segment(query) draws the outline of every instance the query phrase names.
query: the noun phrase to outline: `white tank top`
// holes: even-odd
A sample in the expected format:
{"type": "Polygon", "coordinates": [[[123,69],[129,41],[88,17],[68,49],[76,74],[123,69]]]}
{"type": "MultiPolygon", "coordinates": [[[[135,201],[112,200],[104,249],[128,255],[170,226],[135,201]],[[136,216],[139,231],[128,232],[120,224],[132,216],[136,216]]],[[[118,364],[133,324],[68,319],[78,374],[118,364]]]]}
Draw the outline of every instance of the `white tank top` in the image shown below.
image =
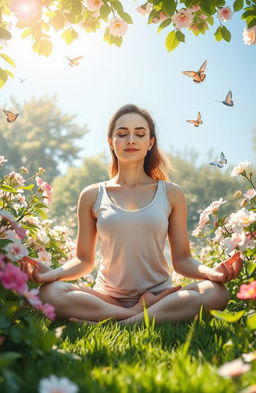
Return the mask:
{"type": "Polygon", "coordinates": [[[106,189],[105,182],[100,182],[99,185],[97,198],[93,210],[94,214],[97,220],[97,229],[102,257],[96,279],[93,289],[109,295],[113,297],[121,298],[138,299],[139,296],[147,291],[154,293],[165,289],[171,286],[171,281],[169,267],[168,263],[164,255],[164,248],[168,230],[168,219],[171,212],[171,209],[167,195],[165,181],[159,180],[153,200],[144,207],[134,210],[129,210],[116,206],[109,197],[106,189]]]}

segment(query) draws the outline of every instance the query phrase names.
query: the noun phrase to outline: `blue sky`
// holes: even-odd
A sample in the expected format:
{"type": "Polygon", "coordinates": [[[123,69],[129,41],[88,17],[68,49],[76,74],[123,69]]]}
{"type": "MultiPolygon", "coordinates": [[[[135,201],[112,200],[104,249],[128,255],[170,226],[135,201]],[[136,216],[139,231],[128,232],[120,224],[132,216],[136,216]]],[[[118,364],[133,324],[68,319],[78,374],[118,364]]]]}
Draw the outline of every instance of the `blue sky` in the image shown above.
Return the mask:
{"type": "Polygon", "coordinates": [[[57,105],[65,112],[76,115],[76,122],[81,125],[86,124],[90,131],[79,144],[85,148],[80,156],[87,157],[94,156],[103,151],[108,154],[107,133],[107,124],[113,113],[121,106],[127,103],[134,103],[150,111],[157,124],[158,144],[163,151],[196,149],[199,153],[201,161],[208,163],[206,153],[212,149],[211,161],[217,159],[220,151],[224,151],[229,163],[233,165],[246,160],[255,161],[256,155],[252,148],[252,129],[256,127],[255,105],[256,101],[256,46],[248,46],[243,43],[242,34],[245,22],[240,19],[240,13],[234,14],[232,20],[225,23],[232,33],[232,39],[230,43],[216,41],[213,34],[218,26],[217,19],[214,25],[205,35],[196,37],[185,28],[186,44],[181,43],[173,52],[168,53],[165,47],[165,38],[168,32],[168,28],[157,34],[157,25],[147,25],[147,18],[136,12],[135,8],[144,2],[127,0],[125,8],[132,16],[134,24],[129,26],[122,47],[110,46],[103,40],[103,29],[95,33],[86,34],[76,42],[67,47],[60,39],[55,38],[55,46],[53,54],[47,59],[32,52],[30,39],[21,39],[17,37],[9,44],[5,52],[15,59],[17,67],[15,74],[27,79],[21,84],[18,79],[9,81],[1,91],[1,105],[11,110],[16,109],[8,106],[10,96],[14,95],[19,101],[27,101],[34,97],[57,94],[57,105]],[[206,80],[201,84],[195,84],[191,79],[181,74],[183,70],[198,69],[206,58],[208,62],[206,73],[206,80]],[[215,101],[224,99],[229,89],[233,91],[234,107],[227,107],[215,101]],[[71,68],[67,65],[66,55],[71,57],[85,55],[79,66],[71,68]],[[198,129],[184,120],[196,118],[198,111],[201,112],[203,123],[198,129]]]}

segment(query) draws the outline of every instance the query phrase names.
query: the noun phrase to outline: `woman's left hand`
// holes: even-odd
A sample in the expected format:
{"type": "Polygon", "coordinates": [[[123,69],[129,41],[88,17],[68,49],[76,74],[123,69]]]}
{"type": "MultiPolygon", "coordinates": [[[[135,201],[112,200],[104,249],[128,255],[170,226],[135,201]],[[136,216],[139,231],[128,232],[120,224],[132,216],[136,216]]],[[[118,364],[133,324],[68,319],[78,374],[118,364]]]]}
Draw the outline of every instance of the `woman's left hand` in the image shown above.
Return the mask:
{"type": "Polygon", "coordinates": [[[223,283],[226,283],[238,277],[242,268],[242,267],[243,262],[240,256],[240,252],[237,252],[230,258],[220,263],[213,268],[212,268],[210,273],[208,274],[208,278],[209,280],[223,283]]]}

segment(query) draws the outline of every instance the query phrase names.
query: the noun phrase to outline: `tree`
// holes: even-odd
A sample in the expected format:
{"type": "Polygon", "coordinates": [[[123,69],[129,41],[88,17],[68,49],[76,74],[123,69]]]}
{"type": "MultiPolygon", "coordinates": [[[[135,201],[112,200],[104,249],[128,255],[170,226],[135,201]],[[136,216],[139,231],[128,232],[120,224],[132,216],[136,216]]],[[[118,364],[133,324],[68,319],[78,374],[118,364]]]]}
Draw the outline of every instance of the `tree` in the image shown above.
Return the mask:
{"type": "Polygon", "coordinates": [[[108,165],[106,159],[102,153],[96,157],[92,158],[85,158],[80,168],[72,167],[69,168],[66,175],[55,178],[53,184],[53,203],[51,207],[50,214],[53,217],[57,216],[67,218],[67,212],[77,205],[78,197],[82,189],[88,185],[108,179],[108,165]]]}
{"type": "MultiPolygon", "coordinates": [[[[51,31],[60,32],[63,39],[68,45],[79,38],[79,34],[94,32],[101,27],[103,22],[107,24],[105,28],[104,39],[110,44],[121,46],[123,37],[127,30],[129,24],[134,23],[131,17],[124,9],[125,1],[112,0],[13,0],[0,0],[0,40],[8,40],[12,38],[11,30],[8,22],[14,18],[17,22],[15,27],[22,30],[21,38],[32,37],[33,42],[32,49],[40,55],[48,56],[52,53],[51,31]]],[[[214,33],[217,42],[223,39],[228,42],[231,40],[231,33],[223,23],[231,18],[232,12],[230,7],[226,7],[227,0],[149,0],[137,7],[138,11],[148,16],[148,24],[154,23],[159,25],[157,32],[168,28],[165,44],[168,51],[175,49],[181,42],[185,42],[185,35],[180,29],[187,28],[196,35],[204,34],[217,19],[218,26],[214,33]]],[[[249,31],[245,31],[244,41],[249,44],[256,44],[255,31],[256,27],[256,0],[234,0],[233,5],[233,12],[243,10],[241,17],[245,22],[249,31]]],[[[9,77],[14,77],[10,70],[0,68],[0,88],[4,85],[9,77]]],[[[0,53],[0,57],[14,68],[16,63],[4,53],[0,53]]]]}
{"type": "Polygon", "coordinates": [[[76,115],[69,115],[62,112],[58,107],[56,103],[56,97],[50,98],[46,96],[38,99],[33,98],[31,101],[20,104],[12,97],[12,106],[20,115],[14,123],[8,124],[5,122],[0,122],[0,139],[1,153],[7,157],[8,161],[5,171],[14,170],[21,166],[25,166],[33,174],[39,166],[47,168],[47,172],[45,176],[46,180],[50,181],[55,177],[60,174],[60,164],[71,164],[73,160],[79,158],[78,153],[83,149],[76,145],[75,141],[81,139],[88,131],[86,126],[80,127],[72,122],[76,115]]]}

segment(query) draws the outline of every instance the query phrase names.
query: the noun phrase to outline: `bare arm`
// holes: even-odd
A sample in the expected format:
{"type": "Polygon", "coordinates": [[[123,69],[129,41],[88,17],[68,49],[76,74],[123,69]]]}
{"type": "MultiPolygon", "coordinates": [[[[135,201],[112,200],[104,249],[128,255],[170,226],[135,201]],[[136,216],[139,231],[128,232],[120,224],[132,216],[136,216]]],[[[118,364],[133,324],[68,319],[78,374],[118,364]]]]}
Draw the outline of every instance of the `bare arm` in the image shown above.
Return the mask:
{"type": "Polygon", "coordinates": [[[76,257],[55,269],[51,269],[39,262],[34,261],[34,263],[27,258],[26,264],[23,268],[32,280],[38,282],[47,282],[59,280],[64,281],[77,279],[89,273],[93,270],[95,258],[96,239],[97,235],[95,218],[91,215],[91,207],[94,202],[95,194],[93,191],[94,184],[85,188],[79,196],[77,213],[78,223],[78,228],[76,250],[76,257]],[[33,265],[32,271],[29,271],[27,264],[33,265]]]}
{"type": "Polygon", "coordinates": [[[168,235],[171,251],[173,267],[176,272],[184,276],[195,279],[208,279],[212,281],[223,282],[227,282],[238,276],[242,267],[242,261],[238,254],[235,258],[231,258],[218,264],[216,267],[212,268],[206,266],[195,259],[191,255],[187,227],[187,208],[184,194],[181,188],[177,185],[168,183],[168,197],[173,210],[169,218],[169,226],[168,235]]]}

